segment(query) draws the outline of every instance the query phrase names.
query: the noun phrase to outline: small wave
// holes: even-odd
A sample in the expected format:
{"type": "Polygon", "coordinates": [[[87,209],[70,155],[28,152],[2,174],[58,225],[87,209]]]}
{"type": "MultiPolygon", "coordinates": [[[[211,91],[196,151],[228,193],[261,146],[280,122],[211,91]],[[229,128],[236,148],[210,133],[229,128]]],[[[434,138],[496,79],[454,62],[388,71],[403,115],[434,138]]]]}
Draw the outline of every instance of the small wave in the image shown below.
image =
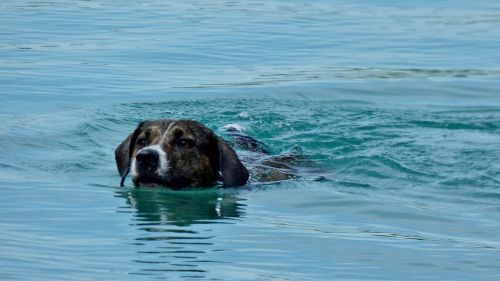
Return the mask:
{"type": "Polygon", "coordinates": [[[463,122],[443,121],[419,120],[409,121],[409,123],[415,125],[419,127],[432,128],[436,128],[450,130],[476,130],[495,131],[499,129],[500,125],[497,123],[485,121],[483,122],[471,122],[467,123],[463,122]]]}
{"type": "Polygon", "coordinates": [[[435,69],[427,68],[417,69],[419,68],[411,69],[397,68],[393,69],[387,68],[350,68],[326,67],[304,71],[305,70],[297,70],[292,67],[286,72],[281,72],[261,74],[250,78],[246,81],[239,81],[228,83],[208,83],[195,86],[195,88],[241,87],[256,86],[302,82],[349,80],[384,80],[388,79],[392,80],[401,79],[420,79],[453,78],[458,79],[478,77],[500,77],[500,69],[435,69]]]}

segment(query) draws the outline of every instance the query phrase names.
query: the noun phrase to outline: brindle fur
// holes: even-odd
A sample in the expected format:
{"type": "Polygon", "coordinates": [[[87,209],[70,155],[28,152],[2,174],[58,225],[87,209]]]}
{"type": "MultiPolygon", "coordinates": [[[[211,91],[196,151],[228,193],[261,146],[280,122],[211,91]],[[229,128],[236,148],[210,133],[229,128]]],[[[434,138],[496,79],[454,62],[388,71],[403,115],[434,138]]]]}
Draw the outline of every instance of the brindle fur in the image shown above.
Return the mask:
{"type": "Polygon", "coordinates": [[[222,179],[224,186],[227,187],[244,185],[248,179],[248,171],[243,165],[230,145],[213,133],[210,129],[198,122],[190,120],[161,119],[161,120],[144,121],[115,149],[115,157],[118,170],[122,178],[121,186],[129,172],[132,162],[142,148],[158,144],[166,154],[168,170],[164,176],[145,171],[136,172],[132,180],[136,186],[165,186],[176,189],[189,186],[194,187],[215,185],[216,181],[222,179]]]}
{"type": "MultiPolygon", "coordinates": [[[[168,172],[164,177],[149,173],[140,173],[132,178],[135,186],[165,186],[175,189],[189,186],[194,187],[214,185],[217,181],[222,180],[224,186],[228,187],[244,185],[249,177],[249,173],[229,144],[206,127],[198,122],[189,120],[162,119],[160,120],[145,121],[139,124],[135,131],[131,134],[116,148],[115,153],[118,170],[122,178],[121,186],[129,172],[132,161],[143,146],[160,145],[168,160],[168,172]],[[188,147],[178,146],[181,139],[190,142],[188,147]]],[[[258,141],[234,128],[228,127],[225,132],[231,138],[231,144],[247,152],[242,154],[242,160],[252,166],[250,173],[252,182],[268,182],[281,181],[296,178],[302,175],[317,175],[330,173],[299,151],[277,155],[270,155],[270,148],[263,143],[258,141]]],[[[323,175],[316,179],[324,179],[323,175]]]]}

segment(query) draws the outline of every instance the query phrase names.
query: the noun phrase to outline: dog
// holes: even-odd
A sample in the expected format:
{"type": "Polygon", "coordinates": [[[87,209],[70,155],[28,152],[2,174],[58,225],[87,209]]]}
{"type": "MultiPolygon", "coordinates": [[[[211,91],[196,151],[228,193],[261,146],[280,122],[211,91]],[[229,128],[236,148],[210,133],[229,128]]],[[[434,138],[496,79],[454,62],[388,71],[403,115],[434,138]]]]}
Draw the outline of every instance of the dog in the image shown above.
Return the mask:
{"type": "Polygon", "coordinates": [[[188,187],[206,187],[213,186],[221,181],[223,187],[235,187],[245,185],[249,179],[250,173],[257,182],[280,181],[297,177],[297,167],[307,166],[308,160],[298,155],[289,155],[270,156],[269,147],[249,136],[243,134],[237,126],[230,126],[224,129],[233,140],[227,142],[204,125],[196,121],[190,120],[160,119],[141,122],[137,127],[115,150],[115,159],[121,179],[120,186],[123,186],[127,175],[131,172],[133,184],[138,187],[158,187],[162,186],[177,189],[188,187]],[[233,149],[233,145],[252,153],[246,155],[246,163],[253,163],[251,174],[233,149]]]}
{"type": "Polygon", "coordinates": [[[247,168],[243,165],[234,151],[228,143],[205,126],[197,121],[189,120],[161,119],[141,122],[132,134],[127,137],[115,150],[115,158],[121,179],[121,187],[130,170],[132,176],[132,180],[135,186],[165,186],[175,189],[187,187],[202,187],[214,185],[218,180],[222,180],[224,187],[242,186],[247,182],[249,175],[247,168]]]}

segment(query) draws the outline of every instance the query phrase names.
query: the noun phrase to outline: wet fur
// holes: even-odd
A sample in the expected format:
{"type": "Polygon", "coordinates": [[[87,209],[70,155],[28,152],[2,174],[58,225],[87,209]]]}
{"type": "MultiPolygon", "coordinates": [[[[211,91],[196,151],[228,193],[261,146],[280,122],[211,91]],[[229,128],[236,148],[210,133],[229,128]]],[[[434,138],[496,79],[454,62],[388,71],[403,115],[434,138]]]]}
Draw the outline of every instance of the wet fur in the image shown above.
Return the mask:
{"type": "Polygon", "coordinates": [[[175,189],[186,187],[212,186],[220,179],[225,187],[240,186],[246,183],[249,175],[247,169],[241,162],[231,146],[205,126],[198,122],[190,120],[161,119],[141,122],[138,126],[115,150],[115,158],[120,176],[122,177],[121,184],[122,185],[131,168],[131,165],[140,150],[159,145],[167,157],[168,169],[163,174],[134,171],[132,180],[136,186],[165,186],[175,189]]]}

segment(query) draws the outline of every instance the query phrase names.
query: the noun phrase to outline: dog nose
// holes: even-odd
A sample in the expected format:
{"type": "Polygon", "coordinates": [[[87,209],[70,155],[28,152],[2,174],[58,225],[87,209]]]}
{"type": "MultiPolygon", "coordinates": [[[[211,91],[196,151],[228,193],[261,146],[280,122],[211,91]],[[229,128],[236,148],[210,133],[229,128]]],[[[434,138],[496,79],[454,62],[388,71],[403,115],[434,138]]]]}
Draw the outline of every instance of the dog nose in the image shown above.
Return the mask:
{"type": "Polygon", "coordinates": [[[136,156],[136,160],[139,166],[143,167],[144,168],[156,168],[158,164],[159,160],[159,155],[156,151],[147,149],[139,152],[136,156]]]}

